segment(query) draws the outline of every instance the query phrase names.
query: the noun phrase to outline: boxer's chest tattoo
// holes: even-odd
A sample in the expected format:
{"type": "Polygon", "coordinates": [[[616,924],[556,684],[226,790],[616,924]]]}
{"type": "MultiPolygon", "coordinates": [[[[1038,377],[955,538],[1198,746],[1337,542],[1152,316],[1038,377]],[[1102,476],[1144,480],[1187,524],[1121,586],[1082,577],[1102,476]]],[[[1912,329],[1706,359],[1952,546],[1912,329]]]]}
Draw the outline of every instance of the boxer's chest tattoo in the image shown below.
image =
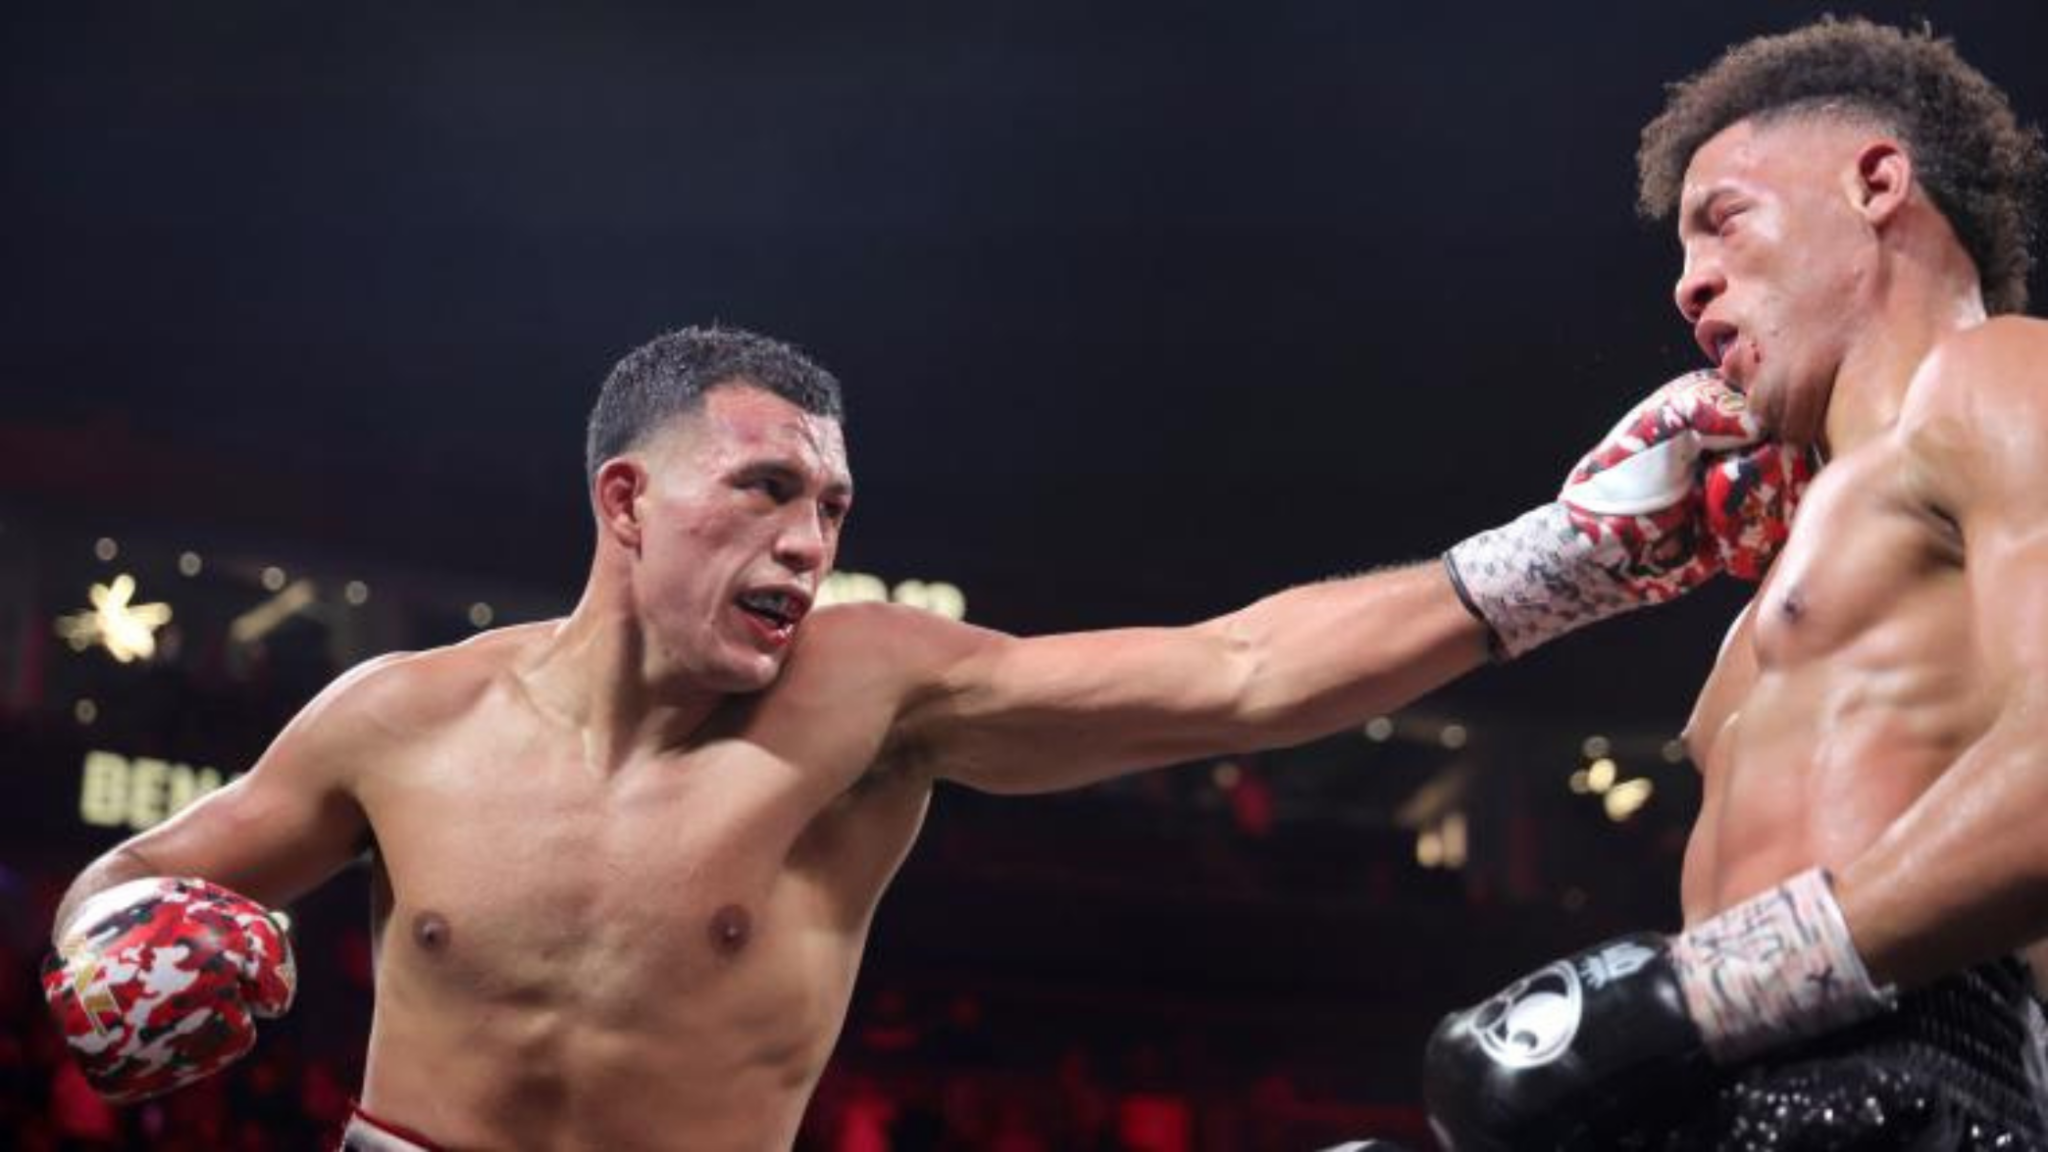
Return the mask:
{"type": "Polygon", "coordinates": [[[711,917],[707,929],[707,935],[714,950],[723,955],[735,955],[745,947],[751,935],[751,915],[744,906],[729,904],[722,907],[711,917]]]}
{"type": "Polygon", "coordinates": [[[434,911],[423,911],[413,917],[411,927],[412,939],[423,950],[431,954],[443,952],[450,944],[452,937],[452,928],[446,918],[434,911]]]}

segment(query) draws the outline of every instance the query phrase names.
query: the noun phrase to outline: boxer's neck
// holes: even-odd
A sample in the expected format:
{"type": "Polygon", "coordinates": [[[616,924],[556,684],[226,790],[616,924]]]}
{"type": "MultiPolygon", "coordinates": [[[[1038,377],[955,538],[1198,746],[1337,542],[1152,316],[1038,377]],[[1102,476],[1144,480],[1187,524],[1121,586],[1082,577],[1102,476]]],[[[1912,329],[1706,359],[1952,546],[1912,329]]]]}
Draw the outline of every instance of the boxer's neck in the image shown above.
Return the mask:
{"type": "Polygon", "coordinates": [[[1944,218],[1928,206],[1917,203],[1892,224],[1885,251],[1875,268],[1876,301],[1855,323],[1859,330],[1837,373],[1825,425],[1828,455],[1839,457],[1894,427],[1915,373],[1941,338],[1985,322],[1986,313],[1977,271],[1944,218]]]}
{"type": "Polygon", "coordinates": [[[581,601],[515,670],[515,677],[538,712],[581,731],[585,759],[595,768],[609,773],[639,754],[683,747],[730,698],[728,693],[657,683],[648,672],[643,632],[632,611],[615,597],[604,596],[594,580],[581,601]]]}

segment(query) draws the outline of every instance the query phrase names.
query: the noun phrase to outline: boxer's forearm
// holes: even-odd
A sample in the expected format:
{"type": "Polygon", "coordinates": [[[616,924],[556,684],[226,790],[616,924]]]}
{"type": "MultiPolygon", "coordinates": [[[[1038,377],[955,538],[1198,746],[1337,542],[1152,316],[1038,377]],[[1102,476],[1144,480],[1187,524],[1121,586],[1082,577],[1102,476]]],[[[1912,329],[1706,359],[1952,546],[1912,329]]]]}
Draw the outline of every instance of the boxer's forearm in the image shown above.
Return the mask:
{"type": "Polygon", "coordinates": [[[1236,671],[1228,720],[1239,736],[1267,745],[1294,743],[1323,735],[1370,716],[1396,709],[1488,661],[1487,630],[1460,601],[1441,564],[1430,563],[1288,590],[1199,627],[1220,636],[1236,671]]]}
{"type": "Polygon", "coordinates": [[[1132,629],[1021,639],[910,620],[895,632],[899,640],[921,623],[938,662],[937,689],[925,692],[898,718],[898,745],[914,751],[936,774],[993,792],[1034,792],[1079,787],[1125,773],[1215,755],[1300,743],[1404,705],[1488,659],[1484,626],[1463,607],[1438,563],[1291,589],[1228,615],[1192,627],[1132,629]]]}
{"type": "Polygon", "coordinates": [[[1836,872],[1836,891],[1856,946],[1876,980],[1911,988],[1993,957],[2013,953],[2048,935],[2048,836],[2043,836],[2039,814],[2048,811],[2048,698],[2009,708],[1999,722],[1942,776],[1874,845],[1836,872]]]}

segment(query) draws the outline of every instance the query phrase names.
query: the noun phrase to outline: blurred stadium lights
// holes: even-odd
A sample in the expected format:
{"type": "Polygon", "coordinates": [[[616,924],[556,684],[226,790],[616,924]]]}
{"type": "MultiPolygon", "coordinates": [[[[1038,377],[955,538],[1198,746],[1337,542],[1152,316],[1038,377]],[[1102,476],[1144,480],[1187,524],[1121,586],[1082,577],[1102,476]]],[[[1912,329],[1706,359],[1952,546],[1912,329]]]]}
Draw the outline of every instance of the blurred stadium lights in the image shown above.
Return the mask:
{"type": "Polygon", "coordinates": [[[58,633],[77,651],[84,651],[95,643],[101,644],[118,662],[125,663],[148,659],[156,653],[155,631],[170,622],[173,614],[170,605],[161,602],[139,604],[133,603],[137,583],[131,574],[121,573],[109,584],[92,583],[87,594],[93,609],[60,617],[56,623],[58,633]]]}
{"type": "Polygon", "coordinates": [[[1649,778],[1639,777],[1620,782],[1605,792],[1602,801],[1604,810],[1608,818],[1618,823],[1627,820],[1643,807],[1653,795],[1654,787],[1653,782],[1649,778]]]}
{"type": "Polygon", "coordinates": [[[1395,824],[1416,831],[1415,860],[1424,868],[1461,868],[1467,860],[1469,836],[1464,806],[1473,785],[1474,769],[1468,761],[1459,759],[1433,775],[1398,807],[1394,815],[1395,824]]]}
{"type": "MultiPolygon", "coordinates": [[[[1603,754],[1583,768],[1573,773],[1568,782],[1570,790],[1577,794],[1599,796],[1603,810],[1609,819],[1617,823],[1624,822],[1641,810],[1654,794],[1654,783],[1647,777],[1621,779],[1619,764],[1610,756],[1603,754]]],[[[1602,738],[1597,745],[1590,737],[1581,750],[1591,753],[1597,748],[1604,752],[1609,743],[1602,738]]]]}
{"type": "Polygon", "coordinates": [[[827,577],[816,599],[817,606],[862,602],[892,602],[922,609],[956,620],[965,619],[966,600],[962,589],[948,582],[905,579],[892,586],[876,575],[853,571],[837,571],[827,577]]]}
{"type": "Polygon", "coordinates": [[[316,588],[310,580],[302,578],[278,590],[274,596],[235,618],[229,626],[229,637],[237,643],[244,645],[256,643],[286,621],[313,603],[316,598],[316,588]]]}

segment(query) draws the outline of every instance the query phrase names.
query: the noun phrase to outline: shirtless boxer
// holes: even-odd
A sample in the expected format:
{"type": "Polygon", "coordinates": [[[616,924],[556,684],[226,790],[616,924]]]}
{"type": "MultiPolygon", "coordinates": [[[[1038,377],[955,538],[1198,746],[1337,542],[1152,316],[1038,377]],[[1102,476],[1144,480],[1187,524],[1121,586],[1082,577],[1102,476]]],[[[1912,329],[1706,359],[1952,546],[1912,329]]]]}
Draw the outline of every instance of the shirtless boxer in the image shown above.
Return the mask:
{"type": "MultiPolygon", "coordinates": [[[[291,999],[290,955],[263,906],[289,902],[372,846],[377,981],[367,1071],[350,1147],[786,1149],[841,1026],[876,901],[910,847],[940,777],[997,793],[1051,790],[1230,750],[1300,741],[1398,706],[1486,659],[1486,631],[1436,564],[1294,589],[1202,626],[1018,639],[894,605],[808,608],[833,559],[852,499],[836,382],[788,347],[743,332],[688,329],[650,342],[615,368],[591,417],[587,470],[598,539],[585,595],[566,619],[493,631],[453,648],[381,658],[340,678],[305,709],[246,776],[91,864],[60,908],[44,987],[88,1076],[116,1100],[165,1091],[218,1069],[254,1042],[250,1015],[276,1015],[291,999]]],[[[1566,498],[1529,514],[1517,547],[1537,550],[1565,576],[1552,593],[1478,608],[1536,620],[1528,644],[1633,603],[1664,598],[1726,565],[1742,570],[1774,533],[1773,446],[1732,452],[1755,438],[1738,398],[1712,378],[1685,378],[1659,391],[1585,464],[1566,498]],[[1699,451],[1732,450],[1709,469],[1699,451]]]]}
{"type": "Polygon", "coordinates": [[[1439,1027],[1425,1062],[1433,1120],[1457,1152],[1499,1148],[2046,1148],[2031,1032],[2039,1023],[2014,955],[2048,930],[2048,323],[2013,316],[2026,302],[2028,199],[2043,169],[2039,137],[2018,127],[2003,95],[1939,39],[1848,20],[1745,43],[1672,92],[1664,112],[1645,129],[1639,161],[1644,212],[1676,219],[1685,261],[1675,300],[1702,349],[1772,431],[1827,455],[1776,565],[1728,636],[1686,732],[1705,787],[1682,873],[1683,932],[1622,938],[1545,968],[1439,1027]]]}

